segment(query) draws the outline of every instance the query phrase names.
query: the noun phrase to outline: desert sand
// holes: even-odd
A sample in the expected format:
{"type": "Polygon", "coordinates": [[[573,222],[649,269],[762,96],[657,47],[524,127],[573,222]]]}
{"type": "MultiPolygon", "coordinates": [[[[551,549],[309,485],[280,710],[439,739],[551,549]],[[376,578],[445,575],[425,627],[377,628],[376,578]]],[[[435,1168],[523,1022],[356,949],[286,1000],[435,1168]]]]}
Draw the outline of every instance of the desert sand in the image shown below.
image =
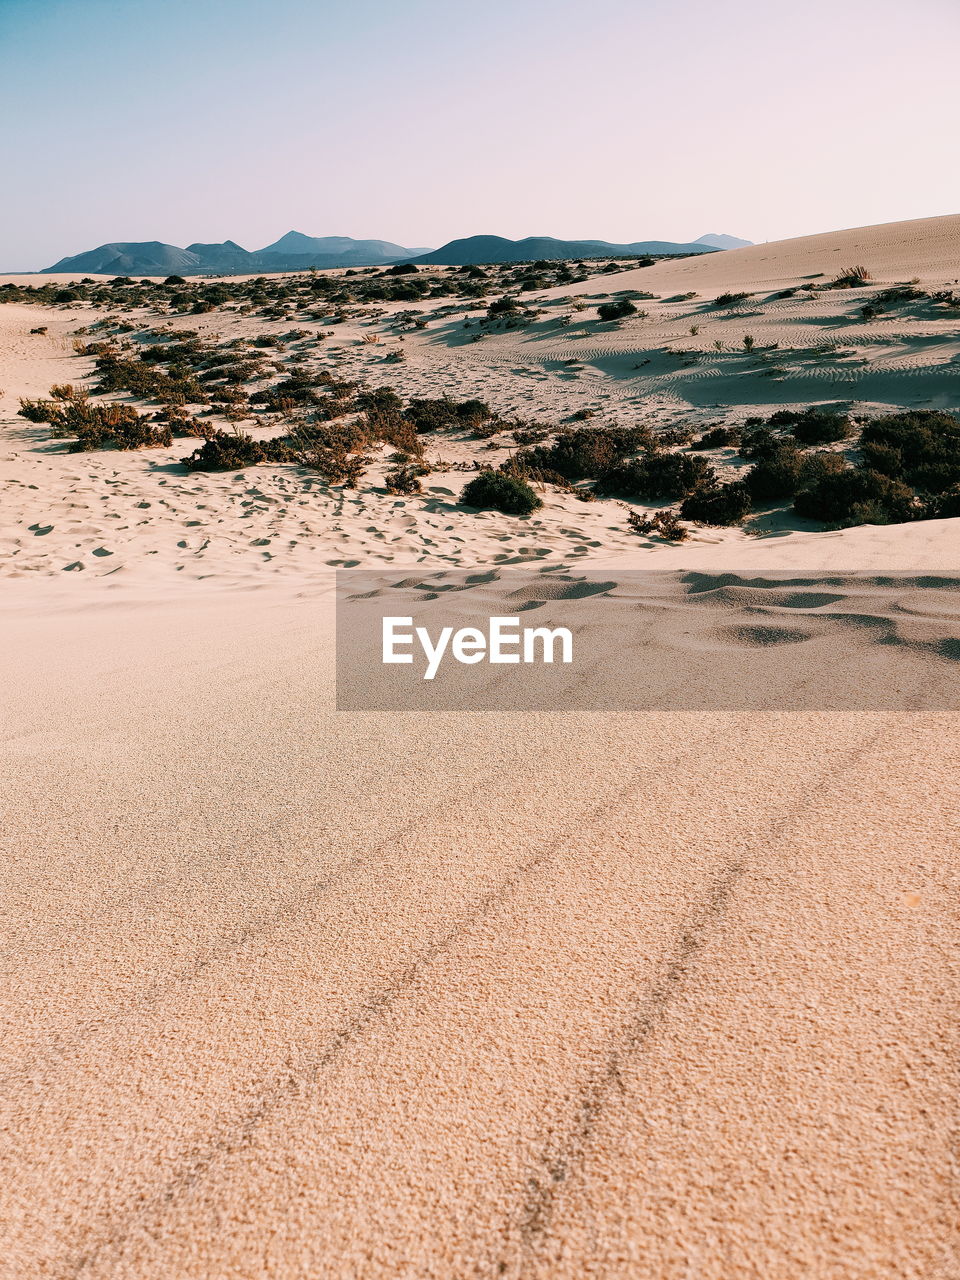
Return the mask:
{"type": "MultiPolygon", "coordinates": [[[[71,455],[15,413],[18,399],[87,375],[70,337],[90,312],[0,306],[3,793],[3,992],[0,998],[0,1274],[6,1278],[353,1277],[687,1280],[953,1280],[960,1275],[956,1154],[957,886],[960,750],[953,714],[926,712],[336,712],[334,703],[333,568],[364,564],[388,576],[460,566],[664,569],[957,574],[957,520],[820,532],[779,522],[756,533],[699,529],[680,547],[629,534],[616,507],[551,493],[531,519],[465,514],[455,501],[465,476],[436,469],[419,499],[332,488],[287,466],[199,476],[175,465],[192,441],[148,453],[71,455]]],[[[865,364],[801,361],[778,386],[708,354],[745,331],[781,333],[806,350],[832,343],[858,291],[788,299],[755,315],[703,316],[677,293],[778,289],[862,259],[877,279],[946,285],[957,272],[958,217],[755,247],[585,283],[586,295],[633,286],[661,295],[608,337],[523,331],[464,346],[444,319],[405,341],[408,359],[385,379],[410,394],[481,394],[503,413],[640,412],[707,422],[767,405],[836,398],[859,405],[956,405],[957,322],[890,317],[842,334],[865,364]],[[704,359],[688,368],[632,369],[672,338],[704,359]]],[[[384,353],[342,325],[330,356],[372,378],[384,353]]],[[[226,334],[257,320],[206,314],[197,327],[226,334]]]]}

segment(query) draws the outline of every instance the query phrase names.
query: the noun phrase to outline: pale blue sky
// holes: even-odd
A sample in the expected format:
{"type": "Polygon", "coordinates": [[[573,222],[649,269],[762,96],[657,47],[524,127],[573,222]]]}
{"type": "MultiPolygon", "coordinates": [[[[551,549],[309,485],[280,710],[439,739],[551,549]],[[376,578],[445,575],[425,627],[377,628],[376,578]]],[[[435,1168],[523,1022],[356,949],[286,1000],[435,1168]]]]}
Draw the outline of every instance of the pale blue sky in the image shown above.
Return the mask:
{"type": "Polygon", "coordinates": [[[473,234],[686,240],[713,230],[759,241],[872,223],[960,211],[960,95],[956,91],[960,38],[959,0],[398,0],[0,0],[1,163],[7,194],[0,207],[0,270],[30,269],[112,240],[219,241],[229,237],[254,250],[294,228],[310,234],[384,238],[415,247],[473,234]]]}

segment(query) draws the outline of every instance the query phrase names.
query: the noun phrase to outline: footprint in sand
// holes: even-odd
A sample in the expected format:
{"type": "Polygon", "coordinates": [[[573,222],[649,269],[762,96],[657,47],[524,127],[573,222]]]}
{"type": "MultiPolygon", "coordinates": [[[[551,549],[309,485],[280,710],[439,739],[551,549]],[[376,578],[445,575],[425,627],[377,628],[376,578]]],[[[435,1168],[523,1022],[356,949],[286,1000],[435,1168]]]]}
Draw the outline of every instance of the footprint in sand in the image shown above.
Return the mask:
{"type": "Polygon", "coordinates": [[[107,557],[113,555],[113,552],[101,546],[93,550],[92,555],[99,557],[107,557]]]}
{"type": "Polygon", "coordinates": [[[29,530],[34,533],[35,536],[44,536],[50,533],[54,527],[52,524],[44,526],[37,524],[29,526],[29,530]]]}

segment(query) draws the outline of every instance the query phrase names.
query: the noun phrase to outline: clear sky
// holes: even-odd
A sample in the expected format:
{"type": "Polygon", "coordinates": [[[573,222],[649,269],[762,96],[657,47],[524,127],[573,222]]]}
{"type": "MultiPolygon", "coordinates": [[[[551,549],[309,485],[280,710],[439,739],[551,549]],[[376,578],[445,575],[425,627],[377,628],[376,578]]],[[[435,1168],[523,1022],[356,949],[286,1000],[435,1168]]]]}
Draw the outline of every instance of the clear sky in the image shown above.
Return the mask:
{"type": "Polygon", "coordinates": [[[156,239],[179,245],[232,238],[248,249],[259,249],[290,229],[432,247],[468,234],[685,240],[720,231],[759,241],[846,227],[960,211],[960,0],[0,0],[0,160],[6,193],[0,205],[0,270],[32,269],[109,241],[156,239]]]}

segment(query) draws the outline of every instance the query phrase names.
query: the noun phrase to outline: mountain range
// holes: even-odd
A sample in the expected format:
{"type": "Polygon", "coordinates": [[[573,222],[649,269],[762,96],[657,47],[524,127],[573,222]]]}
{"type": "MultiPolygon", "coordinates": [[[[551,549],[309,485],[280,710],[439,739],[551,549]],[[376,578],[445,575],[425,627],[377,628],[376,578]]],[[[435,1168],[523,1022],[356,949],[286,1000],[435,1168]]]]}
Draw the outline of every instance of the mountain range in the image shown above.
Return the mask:
{"type": "Polygon", "coordinates": [[[384,265],[418,256],[426,251],[422,248],[410,248],[382,240],[355,240],[348,237],[312,237],[292,230],[272,244],[251,253],[231,240],[216,244],[195,243],[183,248],[159,242],[113,242],[62,260],[43,270],[48,273],[77,272],[116,275],[123,274],[152,275],[166,274],[243,273],[384,265]]]}
{"type": "Polygon", "coordinates": [[[496,236],[481,235],[452,241],[438,249],[413,259],[418,264],[468,265],[489,263],[588,258],[608,256],[657,255],[684,255],[716,251],[719,246],[708,243],[709,236],[698,242],[688,243],[649,241],[620,244],[597,240],[570,241],[544,237],[529,237],[514,241],[496,236]]]}
{"type": "Polygon", "coordinates": [[[453,265],[643,255],[685,255],[745,246],[751,243],[726,235],[708,235],[693,243],[651,241],[617,244],[599,240],[567,241],[544,237],[530,237],[515,241],[495,236],[476,236],[452,241],[438,249],[409,248],[384,240],[357,240],[343,236],[313,237],[292,230],[273,243],[252,253],[231,240],[220,243],[194,243],[182,248],[161,242],[115,242],[57,261],[44,272],[150,276],[165,275],[252,273],[387,265],[400,262],[453,265]]]}

